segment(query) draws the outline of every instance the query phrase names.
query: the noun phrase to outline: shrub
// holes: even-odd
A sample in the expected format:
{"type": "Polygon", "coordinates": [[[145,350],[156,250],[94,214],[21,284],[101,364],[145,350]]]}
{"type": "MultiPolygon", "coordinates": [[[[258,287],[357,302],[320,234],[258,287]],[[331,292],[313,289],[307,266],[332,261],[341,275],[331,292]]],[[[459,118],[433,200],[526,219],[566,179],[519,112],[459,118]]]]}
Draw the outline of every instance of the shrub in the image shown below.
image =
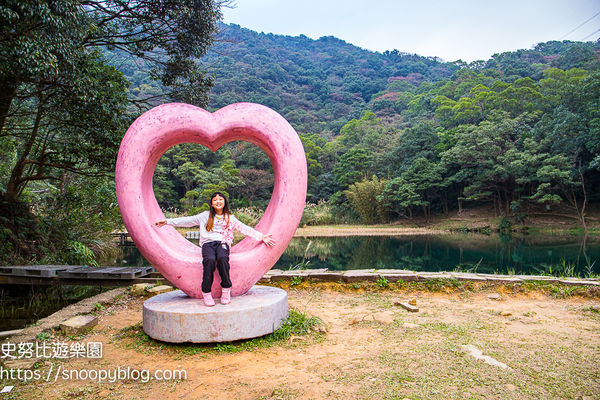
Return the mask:
{"type": "Polygon", "coordinates": [[[382,222],[387,222],[389,215],[389,210],[382,201],[378,200],[381,196],[385,187],[385,181],[374,176],[369,180],[364,180],[351,185],[349,189],[344,192],[352,207],[360,216],[365,223],[372,224],[382,222]]]}
{"type": "Polygon", "coordinates": [[[321,199],[317,204],[311,203],[307,203],[305,207],[300,224],[302,226],[327,225],[336,223],[335,212],[332,206],[325,201],[321,199]]]}
{"type": "Polygon", "coordinates": [[[259,222],[265,211],[256,207],[246,207],[242,208],[238,208],[232,211],[235,216],[243,223],[253,227],[259,222]]]}

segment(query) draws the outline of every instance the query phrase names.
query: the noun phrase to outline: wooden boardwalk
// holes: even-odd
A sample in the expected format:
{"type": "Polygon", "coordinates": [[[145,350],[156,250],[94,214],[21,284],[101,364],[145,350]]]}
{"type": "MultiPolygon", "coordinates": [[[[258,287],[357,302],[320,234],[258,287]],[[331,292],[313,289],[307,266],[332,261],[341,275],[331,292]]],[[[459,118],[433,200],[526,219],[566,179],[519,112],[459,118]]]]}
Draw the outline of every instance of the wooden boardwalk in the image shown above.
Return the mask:
{"type": "Polygon", "coordinates": [[[160,273],[156,272],[153,267],[109,267],[105,266],[97,267],[62,265],[33,265],[29,266],[0,266],[0,285],[21,284],[44,285],[64,284],[81,285],[116,286],[122,286],[129,285],[133,283],[150,282],[166,282],[160,273]]]}

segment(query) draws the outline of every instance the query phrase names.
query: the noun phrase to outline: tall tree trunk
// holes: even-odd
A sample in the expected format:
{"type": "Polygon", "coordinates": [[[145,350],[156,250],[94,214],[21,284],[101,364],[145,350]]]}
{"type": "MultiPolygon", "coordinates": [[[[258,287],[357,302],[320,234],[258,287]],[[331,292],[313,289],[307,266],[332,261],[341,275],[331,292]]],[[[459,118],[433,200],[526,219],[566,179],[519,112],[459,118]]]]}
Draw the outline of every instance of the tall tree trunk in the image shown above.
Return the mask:
{"type": "Polygon", "coordinates": [[[39,133],[39,127],[43,113],[42,110],[42,102],[40,99],[40,104],[38,104],[38,108],[35,119],[34,125],[30,134],[30,136],[12,171],[10,178],[8,182],[4,196],[5,200],[10,201],[16,201],[20,193],[25,181],[23,176],[27,160],[39,133]]]}
{"type": "Polygon", "coordinates": [[[0,133],[3,130],[5,123],[12,101],[15,96],[18,85],[14,82],[7,79],[3,79],[5,80],[0,80],[0,133]]]}
{"type": "MultiPolygon", "coordinates": [[[[582,252],[585,259],[586,265],[586,278],[592,278],[593,276],[593,264],[595,264],[591,262],[589,257],[587,253],[587,245],[588,233],[586,230],[582,241],[581,243],[580,252],[581,254],[582,252]]],[[[578,257],[578,262],[579,260],[579,255],[578,257]]]]}

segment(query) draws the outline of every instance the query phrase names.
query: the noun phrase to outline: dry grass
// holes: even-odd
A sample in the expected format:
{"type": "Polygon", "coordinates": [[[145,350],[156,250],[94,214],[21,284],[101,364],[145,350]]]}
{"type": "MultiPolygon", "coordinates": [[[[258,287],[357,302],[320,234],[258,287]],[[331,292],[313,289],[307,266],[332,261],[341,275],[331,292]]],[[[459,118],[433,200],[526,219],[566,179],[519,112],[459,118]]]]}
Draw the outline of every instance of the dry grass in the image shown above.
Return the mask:
{"type": "Polygon", "coordinates": [[[591,306],[598,305],[598,293],[585,297],[574,294],[567,298],[556,298],[535,287],[496,286],[448,287],[389,286],[385,289],[368,283],[356,289],[351,285],[332,283],[312,284],[304,283],[288,288],[290,306],[324,321],[328,331],[322,340],[301,340],[293,344],[289,342],[234,352],[175,352],[167,346],[154,346],[148,354],[140,350],[143,344],[131,347],[124,344],[132,338],[119,339],[121,329],[140,323],[142,300],[131,298],[119,307],[107,307],[101,314],[101,322],[85,340],[105,342],[105,356],[101,361],[73,360],[64,364],[70,368],[113,368],[119,365],[151,369],[187,369],[188,380],[141,384],[132,380],[101,384],[69,381],[19,383],[8,399],[182,399],[374,399],[575,399],[582,396],[600,399],[600,314],[591,306]],[[469,357],[460,347],[470,343],[488,355],[512,368],[506,371],[469,357]],[[397,301],[415,298],[420,309],[419,313],[410,313],[395,305],[397,301]],[[491,293],[501,293],[501,300],[492,300],[487,297],[491,293]]]}

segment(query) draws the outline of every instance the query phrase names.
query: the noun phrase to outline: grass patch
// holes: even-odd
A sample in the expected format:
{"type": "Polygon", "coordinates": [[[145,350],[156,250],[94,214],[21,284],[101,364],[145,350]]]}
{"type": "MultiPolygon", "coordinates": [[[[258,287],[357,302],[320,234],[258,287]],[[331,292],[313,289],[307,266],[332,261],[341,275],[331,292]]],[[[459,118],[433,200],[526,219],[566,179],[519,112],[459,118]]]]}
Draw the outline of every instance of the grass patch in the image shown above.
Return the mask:
{"type": "Polygon", "coordinates": [[[387,286],[384,281],[374,282],[367,281],[357,282],[327,282],[315,281],[309,278],[304,278],[301,283],[294,283],[290,278],[281,280],[261,283],[262,284],[281,288],[285,290],[305,290],[338,292],[359,294],[372,293],[394,293],[403,294],[428,292],[433,293],[476,293],[487,292],[491,290],[508,294],[539,292],[555,298],[566,298],[576,296],[591,298],[600,298],[600,287],[589,285],[584,286],[571,285],[548,281],[526,280],[508,283],[489,281],[477,281],[459,280],[455,278],[440,278],[421,281],[407,281],[387,282],[387,286]]]}
{"type": "Polygon", "coordinates": [[[600,309],[596,307],[591,306],[581,309],[584,311],[593,313],[598,314],[600,314],[600,309]]]}
{"type": "Polygon", "coordinates": [[[299,398],[300,394],[298,391],[289,389],[290,388],[282,387],[278,386],[273,389],[270,395],[257,397],[257,400],[283,400],[294,399],[299,398]]]}
{"type": "Polygon", "coordinates": [[[287,345],[294,346],[298,343],[309,343],[322,340],[326,332],[322,320],[314,316],[309,316],[295,309],[291,309],[287,318],[279,329],[272,333],[261,337],[233,342],[202,344],[175,344],[158,341],[151,338],[144,332],[141,323],[136,324],[122,329],[113,336],[113,341],[120,341],[125,348],[132,348],[144,352],[154,353],[158,351],[166,351],[172,353],[184,355],[224,353],[234,353],[270,347],[276,345],[287,345]]]}
{"type": "Polygon", "coordinates": [[[553,282],[537,281],[524,281],[521,283],[506,285],[514,290],[512,292],[542,292],[552,297],[562,299],[575,296],[588,297],[600,297],[600,288],[592,286],[581,286],[558,284],[553,282]]]}

